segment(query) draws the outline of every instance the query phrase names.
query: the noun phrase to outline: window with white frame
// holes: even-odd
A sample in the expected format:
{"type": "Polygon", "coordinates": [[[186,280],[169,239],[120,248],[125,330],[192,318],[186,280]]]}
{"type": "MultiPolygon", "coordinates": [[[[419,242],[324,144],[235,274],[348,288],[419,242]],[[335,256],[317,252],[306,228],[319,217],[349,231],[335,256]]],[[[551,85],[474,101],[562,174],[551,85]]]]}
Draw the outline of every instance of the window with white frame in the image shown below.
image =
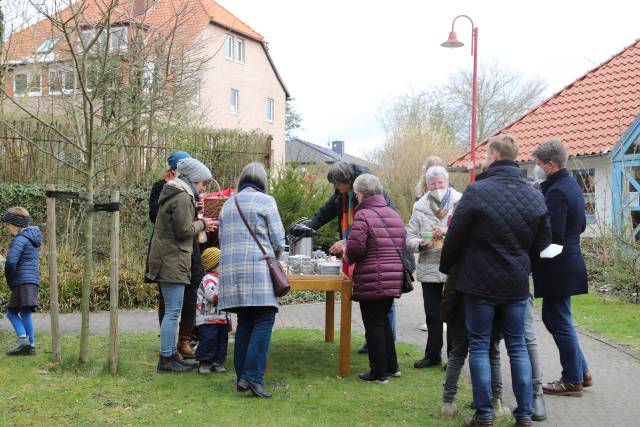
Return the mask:
{"type": "Polygon", "coordinates": [[[48,77],[48,91],[49,95],[58,95],[62,94],[62,76],[58,70],[49,70],[48,77]]]}
{"type": "Polygon", "coordinates": [[[60,95],[63,93],[68,94],[73,92],[74,86],[74,73],[69,70],[50,70],[49,73],[48,83],[49,87],[48,89],[49,95],[60,95]]]}
{"type": "Polygon", "coordinates": [[[225,58],[232,61],[234,58],[234,45],[233,36],[229,34],[226,34],[225,39],[224,50],[225,48],[225,58]]]}
{"type": "MultiPolygon", "coordinates": [[[[83,51],[87,48],[88,48],[90,43],[93,41],[94,35],[94,31],[91,29],[87,30],[83,30],[80,34],[80,50],[83,51]]],[[[95,51],[95,47],[91,49],[93,50],[91,51],[95,51]]]]}
{"type": "Polygon", "coordinates": [[[586,218],[588,222],[595,222],[595,169],[591,168],[587,169],[572,170],[571,173],[576,180],[583,194],[585,207],[586,218]]]}
{"type": "Polygon", "coordinates": [[[200,96],[201,80],[199,79],[194,79],[192,83],[192,90],[191,103],[194,105],[200,105],[201,100],[200,96]]]}
{"type": "Polygon", "coordinates": [[[239,112],[239,91],[235,89],[231,89],[230,94],[230,112],[233,114],[238,114],[239,112]]]}
{"type": "Polygon", "coordinates": [[[145,61],[144,65],[143,76],[143,89],[145,93],[148,93],[151,89],[155,81],[155,75],[156,67],[154,62],[150,61],[145,61]]]}
{"type": "Polygon", "coordinates": [[[127,51],[128,47],[128,32],[126,27],[118,27],[109,29],[109,51],[127,51]]]}
{"type": "Polygon", "coordinates": [[[238,63],[244,64],[245,62],[245,41],[242,39],[236,39],[236,58],[238,63]]]}
{"type": "Polygon", "coordinates": [[[29,73],[29,88],[28,92],[29,96],[40,96],[42,93],[42,83],[41,74],[39,70],[29,73]]]}
{"type": "Polygon", "coordinates": [[[273,122],[274,116],[274,100],[270,98],[266,98],[266,118],[268,122],[273,122]]]}
{"type": "Polygon", "coordinates": [[[62,87],[62,91],[66,94],[73,93],[75,84],[75,73],[70,70],[61,70],[57,73],[59,73],[61,81],[62,87]]]}
{"type": "Polygon", "coordinates": [[[24,96],[26,93],[28,85],[28,74],[23,72],[14,74],[14,83],[13,92],[14,96],[24,96]]]}

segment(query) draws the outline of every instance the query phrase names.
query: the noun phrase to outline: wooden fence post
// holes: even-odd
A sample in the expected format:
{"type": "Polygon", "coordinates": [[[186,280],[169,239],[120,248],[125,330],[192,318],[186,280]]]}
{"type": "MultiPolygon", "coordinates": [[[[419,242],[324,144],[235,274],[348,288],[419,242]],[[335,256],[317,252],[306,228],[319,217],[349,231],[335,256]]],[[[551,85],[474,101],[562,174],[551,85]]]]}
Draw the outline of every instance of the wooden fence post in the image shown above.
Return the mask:
{"type": "MultiPolygon", "coordinates": [[[[57,262],[56,221],[56,199],[52,197],[46,197],[47,213],[48,254],[49,272],[50,311],[51,327],[52,351],[53,363],[61,363],[60,335],[59,322],[59,295],[57,279],[57,262]]],[[[55,185],[48,185],[46,190],[55,191],[55,185]]]]}
{"type": "MultiPolygon", "coordinates": [[[[110,321],[109,344],[109,368],[112,375],[117,374],[118,362],[118,315],[119,293],[119,266],[120,262],[119,239],[120,217],[119,209],[111,213],[112,218],[111,231],[111,272],[110,295],[110,321]]],[[[111,203],[119,203],[120,199],[120,194],[118,190],[114,190],[111,195],[111,203]]]]}

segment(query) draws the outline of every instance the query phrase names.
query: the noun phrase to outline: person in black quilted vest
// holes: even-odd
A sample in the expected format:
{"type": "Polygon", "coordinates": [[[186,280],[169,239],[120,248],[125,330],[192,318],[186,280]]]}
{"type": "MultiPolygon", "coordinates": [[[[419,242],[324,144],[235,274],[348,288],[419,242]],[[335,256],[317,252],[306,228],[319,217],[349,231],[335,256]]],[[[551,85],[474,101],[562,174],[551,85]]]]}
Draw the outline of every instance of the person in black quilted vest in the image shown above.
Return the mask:
{"type": "Polygon", "coordinates": [[[552,234],[552,242],[561,252],[553,258],[534,258],[533,273],[535,297],[542,298],[542,319],[547,329],[552,335],[559,351],[562,368],[562,376],[559,380],[543,386],[544,394],[582,396],[583,388],[592,385],[592,377],[585,358],[582,352],[572,320],[571,305],[571,296],[588,293],[588,281],[586,268],[580,247],[580,234],[586,230],[585,208],[583,194],[577,182],[565,168],[568,156],[564,147],[560,141],[548,141],[537,147],[532,154],[536,163],[534,173],[537,178],[543,180],[541,187],[550,215],[552,234]]]}
{"type": "Polygon", "coordinates": [[[458,276],[457,289],[464,294],[465,318],[469,341],[469,362],[476,413],[474,417],[466,420],[465,426],[492,426],[493,422],[489,352],[494,317],[498,318],[498,324],[503,334],[510,359],[514,393],[518,402],[513,414],[519,427],[531,425],[532,415],[532,391],[531,368],[525,341],[525,318],[527,310],[531,264],[530,254],[545,249],[550,243],[550,229],[546,205],[541,193],[526,183],[515,160],[519,151],[514,137],[503,135],[489,139],[484,172],[478,176],[478,181],[467,188],[457,206],[445,239],[441,256],[440,271],[448,275],[455,264],[458,276]]]}

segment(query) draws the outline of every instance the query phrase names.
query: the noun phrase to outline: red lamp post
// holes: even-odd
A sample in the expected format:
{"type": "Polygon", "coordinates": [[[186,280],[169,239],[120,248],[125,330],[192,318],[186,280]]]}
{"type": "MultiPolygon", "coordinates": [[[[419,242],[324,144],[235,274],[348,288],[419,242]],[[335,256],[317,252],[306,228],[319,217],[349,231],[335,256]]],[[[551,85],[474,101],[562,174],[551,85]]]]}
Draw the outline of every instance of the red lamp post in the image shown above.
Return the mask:
{"type": "Polygon", "coordinates": [[[447,40],[440,45],[443,47],[452,48],[456,48],[464,46],[464,44],[458,40],[454,28],[456,20],[461,17],[467,18],[471,22],[472,30],[471,55],[473,56],[473,77],[472,100],[472,114],[471,137],[471,158],[472,168],[470,172],[470,182],[475,182],[476,174],[476,144],[477,140],[476,131],[476,110],[477,88],[477,55],[478,29],[474,24],[471,18],[466,15],[459,15],[453,19],[451,31],[447,40]]]}

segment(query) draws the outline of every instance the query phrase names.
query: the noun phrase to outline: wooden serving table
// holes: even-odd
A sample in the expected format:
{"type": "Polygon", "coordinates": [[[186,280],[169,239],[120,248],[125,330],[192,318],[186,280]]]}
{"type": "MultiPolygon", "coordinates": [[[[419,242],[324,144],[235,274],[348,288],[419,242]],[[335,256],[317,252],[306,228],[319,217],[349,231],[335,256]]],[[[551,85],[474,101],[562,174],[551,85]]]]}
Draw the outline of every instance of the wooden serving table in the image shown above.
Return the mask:
{"type": "Polygon", "coordinates": [[[325,322],[325,342],[334,342],[334,332],[335,292],[340,291],[341,308],[340,323],[339,375],[343,378],[347,376],[350,370],[351,328],[351,322],[352,304],[351,300],[352,290],[352,283],[350,279],[343,275],[311,275],[307,276],[297,275],[289,275],[288,277],[290,286],[292,291],[326,291],[325,322]]]}

